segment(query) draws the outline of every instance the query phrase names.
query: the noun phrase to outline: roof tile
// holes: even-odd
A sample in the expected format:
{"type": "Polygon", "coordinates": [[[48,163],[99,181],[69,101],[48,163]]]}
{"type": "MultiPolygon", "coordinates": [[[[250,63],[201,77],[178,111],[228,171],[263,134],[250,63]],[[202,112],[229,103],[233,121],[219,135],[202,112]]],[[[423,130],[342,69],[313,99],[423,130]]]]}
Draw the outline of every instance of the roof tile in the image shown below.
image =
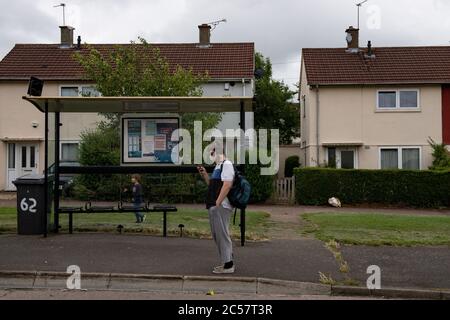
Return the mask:
{"type": "Polygon", "coordinates": [[[303,58],[305,65],[307,80],[309,85],[367,84],[405,84],[428,83],[450,83],[450,46],[430,46],[428,47],[383,47],[372,49],[376,58],[366,58],[367,50],[362,50],[357,54],[347,53],[345,48],[327,48],[303,49],[303,58]]]}
{"type": "MultiPolygon", "coordinates": [[[[192,68],[195,74],[202,74],[207,72],[212,79],[230,79],[253,78],[254,70],[254,43],[214,43],[208,48],[199,48],[197,44],[153,44],[153,46],[159,48],[162,55],[166,57],[172,70],[178,65],[186,69],[192,68]]],[[[58,44],[17,44],[4,58],[0,63],[0,80],[28,79],[31,75],[46,80],[81,80],[85,79],[83,68],[73,58],[73,54],[78,51],[74,48],[70,49],[61,49],[58,44]]],[[[95,44],[90,46],[98,50],[103,54],[110,52],[118,45],[110,44],[95,44]]],[[[84,45],[80,51],[83,54],[87,54],[90,50],[84,45]]],[[[128,43],[120,46],[129,46],[128,43]]]]}

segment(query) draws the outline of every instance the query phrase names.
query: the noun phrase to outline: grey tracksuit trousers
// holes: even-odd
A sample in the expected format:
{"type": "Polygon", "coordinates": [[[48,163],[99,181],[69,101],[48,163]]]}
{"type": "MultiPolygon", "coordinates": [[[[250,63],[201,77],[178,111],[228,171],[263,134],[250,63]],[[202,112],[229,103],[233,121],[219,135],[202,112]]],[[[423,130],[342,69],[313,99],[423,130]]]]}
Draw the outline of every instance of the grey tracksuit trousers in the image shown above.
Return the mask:
{"type": "Polygon", "coordinates": [[[212,207],[208,210],[212,236],[217,246],[222,264],[224,264],[233,260],[232,253],[232,241],[230,236],[229,229],[230,219],[232,214],[232,210],[227,209],[222,206],[217,207],[212,207]]]}

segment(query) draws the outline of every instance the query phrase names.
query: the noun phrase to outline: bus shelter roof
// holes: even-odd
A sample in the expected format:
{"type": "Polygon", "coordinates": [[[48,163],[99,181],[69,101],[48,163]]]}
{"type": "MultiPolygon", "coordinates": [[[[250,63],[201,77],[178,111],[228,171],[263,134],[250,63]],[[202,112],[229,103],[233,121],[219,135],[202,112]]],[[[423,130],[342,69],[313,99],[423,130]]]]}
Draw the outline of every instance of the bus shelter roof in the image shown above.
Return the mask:
{"type": "Polygon", "coordinates": [[[45,112],[47,104],[47,112],[74,113],[164,113],[168,112],[173,113],[223,112],[240,112],[243,105],[245,111],[252,111],[252,97],[66,97],[52,96],[44,97],[24,96],[23,99],[33,104],[40,112],[45,112]]]}

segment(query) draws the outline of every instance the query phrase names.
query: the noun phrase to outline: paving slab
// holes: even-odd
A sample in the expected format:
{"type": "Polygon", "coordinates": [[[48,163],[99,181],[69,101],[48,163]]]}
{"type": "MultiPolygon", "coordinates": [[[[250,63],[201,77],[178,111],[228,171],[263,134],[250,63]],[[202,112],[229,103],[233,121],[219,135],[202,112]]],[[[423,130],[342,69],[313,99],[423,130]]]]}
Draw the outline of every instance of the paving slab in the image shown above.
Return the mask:
{"type": "Polygon", "coordinates": [[[259,278],[258,281],[258,285],[257,292],[260,294],[267,294],[296,295],[331,295],[331,287],[327,285],[324,285],[313,283],[295,282],[283,280],[276,280],[259,278]]]}
{"type": "Polygon", "coordinates": [[[221,279],[188,277],[185,278],[183,285],[183,291],[188,292],[201,292],[206,293],[212,291],[215,293],[242,293],[255,294],[257,289],[257,283],[256,278],[252,279],[242,279],[237,278],[235,279],[229,278],[226,281],[226,277],[221,279]]]}
{"type": "MultiPolygon", "coordinates": [[[[58,289],[67,289],[67,280],[70,275],[58,275],[57,276],[51,275],[38,275],[35,280],[33,287],[35,288],[58,289]]],[[[81,276],[81,289],[100,290],[107,290],[109,282],[109,277],[104,276],[100,277],[91,277],[81,276]]]]}
{"type": "Polygon", "coordinates": [[[17,289],[24,288],[32,288],[34,284],[34,277],[33,277],[12,276],[14,277],[0,277],[0,288],[13,288],[17,289]]]}
{"type": "Polygon", "coordinates": [[[170,292],[175,291],[182,291],[183,285],[183,279],[156,279],[134,278],[120,277],[110,278],[108,289],[113,290],[149,291],[166,291],[170,292]]]}

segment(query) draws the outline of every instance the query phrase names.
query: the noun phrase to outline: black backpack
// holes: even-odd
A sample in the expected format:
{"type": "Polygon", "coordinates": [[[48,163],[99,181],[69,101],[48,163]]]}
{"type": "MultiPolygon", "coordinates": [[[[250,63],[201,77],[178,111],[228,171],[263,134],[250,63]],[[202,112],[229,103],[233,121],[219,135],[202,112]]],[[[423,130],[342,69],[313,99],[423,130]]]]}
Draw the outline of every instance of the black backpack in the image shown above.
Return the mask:
{"type": "MultiPolygon", "coordinates": [[[[231,205],[239,209],[245,209],[247,206],[250,198],[251,192],[251,186],[247,179],[243,176],[241,172],[238,171],[234,165],[233,166],[235,174],[232,187],[227,196],[228,199],[231,205]]],[[[223,162],[221,168],[221,173],[223,169],[223,162]]]]}

